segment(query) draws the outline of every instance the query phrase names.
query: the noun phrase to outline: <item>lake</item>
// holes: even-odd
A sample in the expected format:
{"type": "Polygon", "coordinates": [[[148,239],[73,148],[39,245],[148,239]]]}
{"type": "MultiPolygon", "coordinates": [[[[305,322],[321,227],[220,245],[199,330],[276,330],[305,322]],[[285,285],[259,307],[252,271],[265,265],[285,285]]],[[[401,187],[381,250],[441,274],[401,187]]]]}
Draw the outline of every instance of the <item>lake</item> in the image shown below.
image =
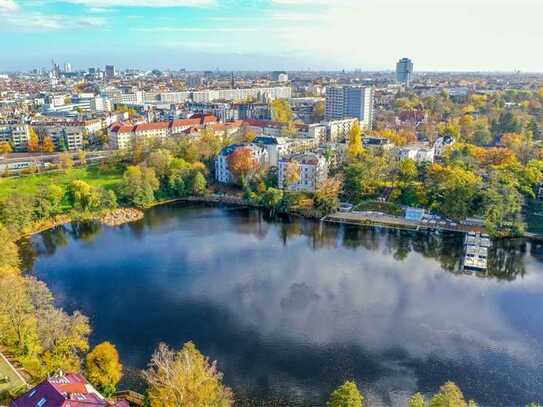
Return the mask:
{"type": "Polygon", "coordinates": [[[217,361],[225,379],[243,405],[324,405],[328,394],[345,379],[355,379],[371,405],[399,405],[413,392],[433,393],[448,379],[459,384],[467,397],[489,406],[522,406],[532,401],[543,401],[543,244],[522,240],[506,241],[494,244],[487,273],[464,274],[459,266],[463,251],[463,235],[451,233],[438,234],[375,228],[321,224],[303,219],[270,219],[257,210],[225,208],[191,207],[176,204],[149,209],[141,222],[114,228],[93,224],[73,224],[42,233],[22,245],[27,270],[46,282],[54,293],[58,304],[70,312],[79,309],[90,317],[93,328],[92,344],[108,340],[116,344],[127,371],[124,386],[139,386],[137,370],[145,367],[156,345],[161,341],[178,348],[191,339],[204,354],[217,361]]]}

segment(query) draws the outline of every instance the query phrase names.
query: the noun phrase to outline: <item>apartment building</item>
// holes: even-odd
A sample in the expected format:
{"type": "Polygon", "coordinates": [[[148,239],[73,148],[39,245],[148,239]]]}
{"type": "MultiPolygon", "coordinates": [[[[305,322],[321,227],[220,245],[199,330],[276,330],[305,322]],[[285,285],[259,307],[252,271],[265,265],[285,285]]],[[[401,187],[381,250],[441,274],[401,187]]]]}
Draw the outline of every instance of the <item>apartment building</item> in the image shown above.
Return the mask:
{"type": "Polygon", "coordinates": [[[282,158],[279,162],[278,171],[278,185],[290,191],[309,192],[313,194],[328,177],[328,165],[324,157],[315,153],[301,153],[282,158]],[[287,169],[292,161],[297,164],[299,172],[299,181],[289,184],[287,180],[287,169]]]}
{"type": "Polygon", "coordinates": [[[327,121],[348,119],[349,118],[355,118],[359,120],[361,124],[367,129],[371,129],[373,122],[373,114],[374,92],[372,87],[367,87],[351,85],[346,85],[342,86],[329,86],[326,91],[325,118],[327,121]]]}

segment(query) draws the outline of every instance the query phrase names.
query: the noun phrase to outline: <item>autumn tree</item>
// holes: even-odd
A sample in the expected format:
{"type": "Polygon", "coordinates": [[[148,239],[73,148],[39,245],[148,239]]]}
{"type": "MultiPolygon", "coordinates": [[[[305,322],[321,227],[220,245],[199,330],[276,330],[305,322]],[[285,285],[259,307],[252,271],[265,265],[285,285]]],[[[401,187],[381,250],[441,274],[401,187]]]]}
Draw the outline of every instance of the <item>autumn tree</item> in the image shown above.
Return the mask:
{"type": "Polygon", "coordinates": [[[301,167],[298,161],[292,158],[286,165],[285,170],[284,183],[283,187],[287,188],[288,186],[295,185],[299,183],[301,179],[301,167]]]}
{"type": "Polygon", "coordinates": [[[339,386],[331,395],[329,400],[326,407],[363,407],[364,398],[354,381],[346,381],[343,385],[339,386]]]}
{"type": "Polygon", "coordinates": [[[251,143],[256,139],[257,135],[255,131],[250,128],[250,127],[247,126],[243,128],[241,138],[241,143],[251,143]]]}
{"type": "Polygon", "coordinates": [[[78,157],[79,165],[83,166],[87,164],[87,154],[84,150],[80,149],[79,151],[78,149],[78,157]]]}
{"type": "Polygon", "coordinates": [[[325,180],[317,189],[315,193],[314,201],[315,207],[325,214],[328,214],[336,210],[339,206],[339,195],[342,188],[342,182],[340,178],[334,177],[330,177],[325,180]]]}
{"type": "Polygon", "coordinates": [[[116,391],[116,387],[122,376],[122,365],[119,359],[119,355],[115,346],[109,342],[104,342],[96,346],[86,357],[86,376],[89,381],[98,388],[104,396],[109,397],[113,395],[116,391]]]}
{"type": "Polygon", "coordinates": [[[68,197],[73,207],[78,209],[85,210],[94,210],[100,207],[100,196],[97,190],[87,183],[81,180],[73,180],[68,189],[68,197]]]}
{"type": "Polygon", "coordinates": [[[11,146],[8,142],[0,142],[0,154],[9,154],[13,152],[13,150],[11,146]]]}
{"type": "Polygon", "coordinates": [[[294,115],[289,104],[288,100],[284,99],[276,99],[271,103],[272,116],[272,120],[278,122],[287,124],[293,122],[294,118],[294,115]]]}
{"type": "Polygon", "coordinates": [[[11,237],[11,235],[7,229],[0,223],[0,279],[3,275],[10,274],[14,274],[19,273],[20,269],[19,270],[20,263],[17,245],[11,237]]]}
{"type": "Polygon", "coordinates": [[[426,406],[426,402],[424,397],[421,393],[417,393],[410,397],[408,404],[408,407],[424,407],[426,406]]]}
{"type": "Polygon", "coordinates": [[[180,351],[171,350],[167,345],[161,343],[153,355],[147,370],[142,374],[148,385],[148,396],[152,407],[202,406],[215,407],[225,407],[233,405],[233,395],[230,389],[222,383],[222,373],[217,370],[216,362],[212,362],[200,353],[192,342],[187,342],[180,351]]]}
{"type": "Polygon", "coordinates": [[[46,136],[43,141],[42,146],[42,151],[46,153],[51,153],[55,151],[55,146],[53,141],[51,137],[50,136],[46,136]]]}
{"type": "Polygon", "coordinates": [[[33,127],[29,127],[28,134],[28,138],[27,147],[29,152],[38,152],[40,148],[40,144],[38,135],[36,131],[33,127]]]}
{"type": "Polygon", "coordinates": [[[192,179],[191,191],[194,196],[200,196],[204,195],[207,189],[207,182],[203,174],[199,171],[196,171],[192,179]]]}
{"type": "Polygon", "coordinates": [[[66,171],[68,171],[72,169],[74,165],[74,160],[73,162],[72,154],[67,152],[64,152],[60,155],[58,164],[60,168],[66,171]]]}
{"type": "Polygon", "coordinates": [[[457,385],[452,382],[448,382],[441,387],[439,393],[432,397],[429,406],[430,407],[476,407],[476,405],[473,401],[467,402],[465,401],[464,396],[462,392],[457,385]]]}
{"type": "Polygon", "coordinates": [[[236,149],[228,158],[228,163],[230,172],[241,179],[242,184],[249,175],[257,171],[259,167],[258,160],[254,156],[253,152],[251,148],[247,146],[243,146],[236,149]]]}
{"type": "Polygon", "coordinates": [[[349,132],[349,136],[347,150],[347,156],[350,161],[354,160],[360,157],[364,150],[362,142],[362,135],[360,125],[358,121],[356,121],[349,132]]]}

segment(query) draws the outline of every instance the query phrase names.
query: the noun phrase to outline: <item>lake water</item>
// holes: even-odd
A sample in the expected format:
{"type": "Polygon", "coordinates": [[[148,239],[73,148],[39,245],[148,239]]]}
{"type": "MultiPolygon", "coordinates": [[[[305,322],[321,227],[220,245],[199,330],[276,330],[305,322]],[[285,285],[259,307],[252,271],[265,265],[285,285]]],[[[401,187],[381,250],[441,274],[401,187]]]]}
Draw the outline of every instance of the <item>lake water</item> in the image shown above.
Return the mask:
{"type": "Polygon", "coordinates": [[[355,379],[373,405],[399,405],[414,391],[435,392],[442,383],[450,379],[460,385],[467,396],[489,406],[524,406],[527,402],[543,400],[543,245],[523,240],[502,242],[494,247],[488,274],[465,274],[460,271],[463,236],[456,234],[432,234],[372,228],[326,225],[304,220],[270,220],[255,210],[173,206],[153,207],[142,221],[113,229],[94,224],[74,224],[40,234],[22,246],[28,269],[50,286],[60,306],[69,311],[79,309],[90,317],[93,325],[92,344],[107,340],[116,344],[128,373],[124,385],[137,386],[137,370],[145,367],[154,348],[162,341],[176,348],[192,339],[203,353],[218,361],[226,382],[246,405],[323,405],[331,390],[346,379],[355,379]]]}

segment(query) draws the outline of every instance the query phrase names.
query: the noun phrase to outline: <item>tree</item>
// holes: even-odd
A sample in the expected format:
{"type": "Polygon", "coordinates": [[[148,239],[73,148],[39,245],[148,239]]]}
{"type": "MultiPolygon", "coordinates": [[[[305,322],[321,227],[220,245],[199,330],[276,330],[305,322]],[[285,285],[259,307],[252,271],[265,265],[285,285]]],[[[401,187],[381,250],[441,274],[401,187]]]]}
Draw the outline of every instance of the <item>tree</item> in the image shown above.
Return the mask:
{"type": "Polygon", "coordinates": [[[294,115],[290,107],[289,103],[287,99],[276,99],[271,103],[272,116],[272,120],[278,122],[287,124],[293,122],[294,118],[294,115]]]}
{"type": "Polygon", "coordinates": [[[283,191],[279,189],[275,188],[268,188],[262,195],[260,200],[261,204],[270,209],[274,209],[280,206],[283,199],[283,191]]]}
{"type": "Polygon", "coordinates": [[[315,206],[318,209],[324,214],[328,214],[338,209],[339,205],[339,194],[342,188],[342,181],[338,178],[327,178],[318,188],[315,194],[314,200],[315,206]]]}
{"type": "Polygon", "coordinates": [[[251,128],[246,126],[246,127],[243,128],[242,132],[241,143],[251,143],[256,139],[257,135],[251,128]]]}
{"type": "Polygon", "coordinates": [[[61,212],[61,202],[64,195],[64,190],[59,186],[54,184],[50,184],[39,189],[34,200],[34,214],[37,219],[45,219],[53,217],[61,212]]]}
{"type": "Polygon", "coordinates": [[[119,359],[119,355],[115,346],[109,342],[103,342],[95,347],[86,357],[86,376],[89,381],[101,391],[104,396],[111,397],[116,391],[116,387],[122,376],[122,365],[119,359]]]}
{"type": "Polygon", "coordinates": [[[207,187],[207,182],[205,178],[201,172],[197,171],[194,175],[192,181],[192,194],[195,196],[201,196],[205,194],[207,187]]]}
{"type": "Polygon", "coordinates": [[[357,120],[349,132],[349,136],[347,150],[347,156],[350,161],[352,161],[360,157],[364,150],[362,142],[360,123],[357,120]]]}
{"type": "Polygon", "coordinates": [[[13,150],[11,146],[8,142],[0,142],[0,154],[4,155],[5,154],[9,154],[13,152],[13,150]]]}
{"type": "Polygon", "coordinates": [[[441,387],[439,393],[432,397],[430,402],[429,407],[469,407],[473,406],[475,407],[475,403],[471,401],[469,403],[465,401],[464,396],[458,386],[452,382],[448,382],[441,387]]]}
{"type": "Polygon", "coordinates": [[[148,167],[154,169],[156,175],[159,179],[164,180],[170,173],[170,167],[174,158],[170,151],[162,148],[152,152],[147,159],[146,163],[148,167]]]}
{"type": "Polygon", "coordinates": [[[229,169],[233,174],[241,179],[242,183],[244,182],[247,176],[253,173],[258,169],[259,165],[258,161],[254,156],[253,152],[249,146],[243,146],[238,148],[228,157],[228,161],[229,169]]]}
{"type": "Polygon", "coordinates": [[[42,151],[46,153],[51,153],[55,151],[55,146],[53,141],[51,137],[50,136],[46,136],[43,141],[42,147],[42,151]]]}
{"type": "Polygon", "coordinates": [[[39,138],[34,128],[30,127],[29,126],[28,134],[28,138],[27,147],[29,152],[35,152],[39,151],[39,146],[40,148],[39,142],[39,138]]]}
{"type": "Polygon", "coordinates": [[[79,151],[78,149],[78,155],[79,165],[83,166],[87,164],[87,155],[85,151],[80,149],[79,151]]]}
{"type": "Polygon", "coordinates": [[[328,407],[362,407],[364,399],[363,395],[359,392],[358,388],[355,382],[351,381],[346,381],[343,385],[339,386],[331,395],[329,400],[327,404],[328,407]]]}
{"type": "Polygon", "coordinates": [[[315,122],[320,122],[324,120],[325,110],[325,104],[323,100],[316,102],[313,107],[312,117],[312,121],[315,122]]]}
{"type": "Polygon", "coordinates": [[[286,188],[292,185],[296,185],[301,179],[301,169],[300,165],[298,161],[292,158],[287,164],[285,169],[285,173],[284,180],[286,184],[283,186],[286,188]]]}
{"type": "Polygon", "coordinates": [[[68,190],[68,196],[70,201],[74,208],[85,210],[94,210],[100,208],[100,195],[98,191],[94,188],[85,182],[80,180],[73,180],[68,190]]]}
{"type": "Polygon", "coordinates": [[[417,166],[415,161],[410,159],[405,159],[400,162],[399,167],[399,171],[400,179],[406,182],[415,180],[418,176],[418,171],[417,166]]]}
{"type": "Polygon", "coordinates": [[[141,166],[129,166],[125,172],[123,178],[123,180],[120,187],[123,198],[129,202],[140,207],[144,207],[152,203],[155,198],[154,194],[158,189],[160,184],[153,169],[141,166]]]}
{"type": "Polygon", "coordinates": [[[199,352],[193,342],[187,342],[180,351],[175,351],[162,343],[154,353],[146,371],[142,374],[148,385],[148,396],[152,407],[200,406],[205,407],[224,407],[233,405],[233,396],[231,390],[222,384],[222,374],[218,370],[215,362],[211,362],[199,352]]]}
{"type": "Polygon", "coordinates": [[[7,229],[15,236],[23,232],[33,224],[34,218],[34,203],[32,197],[29,195],[17,192],[12,194],[7,198],[0,202],[0,222],[4,224],[7,229]]]}
{"type": "Polygon", "coordinates": [[[420,393],[415,393],[409,400],[408,407],[424,407],[426,406],[426,402],[424,396],[420,393]]]}
{"type": "Polygon", "coordinates": [[[71,154],[67,152],[64,152],[60,155],[59,160],[59,164],[58,162],[59,168],[60,168],[66,171],[70,170],[74,167],[74,162],[71,154]]]}
{"type": "Polygon", "coordinates": [[[77,311],[70,316],[60,309],[55,308],[51,305],[43,307],[37,307],[38,335],[42,351],[40,357],[42,361],[41,374],[43,376],[52,374],[59,370],[77,372],[81,369],[80,353],[88,351],[89,347],[88,338],[91,331],[88,318],[77,311]]]}
{"type": "Polygon", "coordinates": [[[0,312],[0,343],[19,355],[28,355],[36,352],[38,347],[37,326],[37,321],[34,313],[34,309],[27,291],[27,284],[25,278],[17,275],[7,275],[0,278],[0,312]]]}
{"type": "Polygon", "coordinates": [[[20,262],[18,248],[15,242],[11,237],[11,235],[7,229],[0,223],[0,279],[3,275],[10,274],[14,274],[19,273],[20,269],[19,270],[20,262]]]}

